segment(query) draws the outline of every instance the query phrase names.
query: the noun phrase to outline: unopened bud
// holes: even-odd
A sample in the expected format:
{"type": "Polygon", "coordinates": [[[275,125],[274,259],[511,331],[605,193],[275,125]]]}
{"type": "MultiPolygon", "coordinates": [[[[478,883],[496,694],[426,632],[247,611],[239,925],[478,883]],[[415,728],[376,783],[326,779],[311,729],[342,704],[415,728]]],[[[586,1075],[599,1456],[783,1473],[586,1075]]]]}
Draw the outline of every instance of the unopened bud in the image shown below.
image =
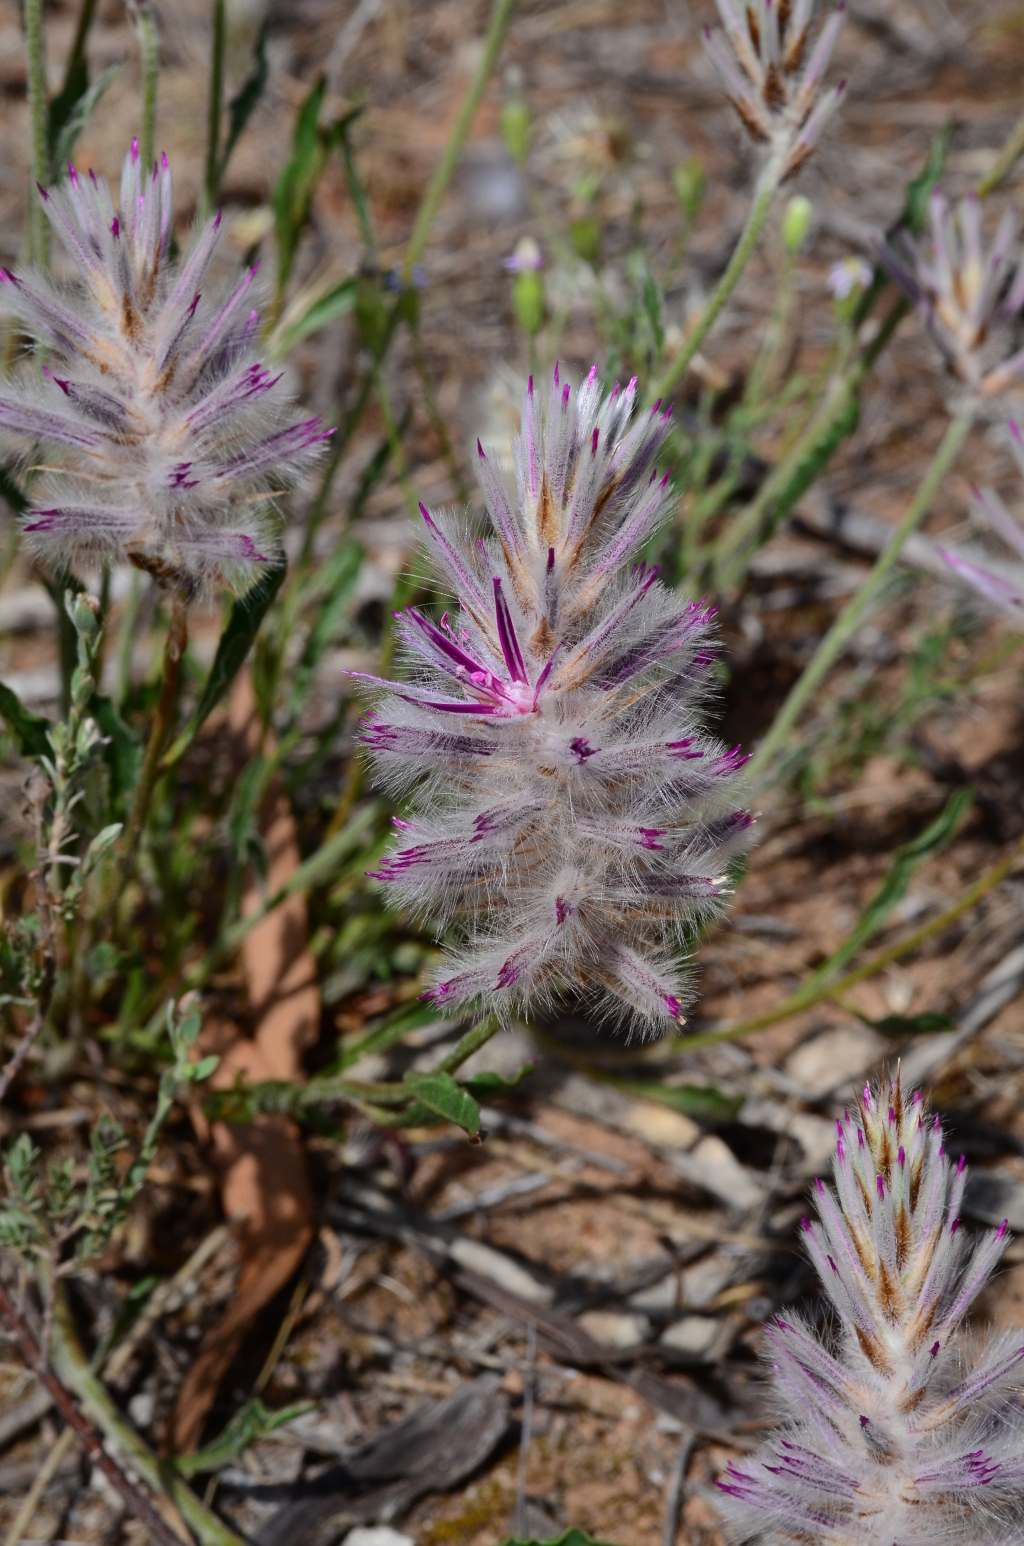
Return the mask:
{"type": "Polygon", "coordinates": [[[785,208],[782,223],[782,239],[787,254],[792,257],[796,256],[807,238],[813,214],[813,206],[808,198],[799,194],[791,197],[785,208]]]}
{"type": "Polygon", "coordinates": [[[532,118],[528,104],[521,98],[516,98],[507,102],[502,109],[500,119],[500,132],[506,149],[513,160],[519,166],[523,166],[527,160],[532,132],[532,118]]]}

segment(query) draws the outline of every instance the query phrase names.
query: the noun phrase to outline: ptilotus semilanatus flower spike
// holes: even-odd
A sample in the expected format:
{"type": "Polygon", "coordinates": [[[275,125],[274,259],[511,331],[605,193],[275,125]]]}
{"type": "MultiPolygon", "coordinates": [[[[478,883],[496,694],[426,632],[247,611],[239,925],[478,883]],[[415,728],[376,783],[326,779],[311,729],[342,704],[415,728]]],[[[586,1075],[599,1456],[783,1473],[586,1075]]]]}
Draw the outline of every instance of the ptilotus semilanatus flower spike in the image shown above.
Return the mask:
{"type": "Polygon", "coordinates": [[[846,81],[822,94],[822,85],[844,20],[845,2],[831,13],[811,46],[814,0],[720,0],[716,0],[728,43],[708,26],[704,30],[705,47],[727,95],[753,139],[770,145],[778,160],[779,181],[793,175],[812,152],[845,93],[846,81]]]}
{"type": "Polygon", "coordinates": [[[567,990],[647,1032],[678,1023],[687,994],[683,959],[687,926],[720,910],[727,889],[726,858],[744,843],[750,817],[737,806],[739,756],[704,735],[701,710],[710,693],[715,640],[710,609],[672,594],[636,556],[667,516],[673,496],[658,461],[670,418],[660,405],[635,415],[635,381],[604,398],[594,370],[576,393],[556,371],[545,404],[530,378],[515,449],[516,495],[510,494],[499,467],[478,447],[478,472],[492,526],[489,538],[473,539],[458,516],[421,509],[441,587],[457,595],[459,608],[436,621],[415,608],[397,616],[397,632],[411,669],[409,683],[382,683],[364,732],[380,782],[394,794],[411,795],[410,819],[397,822],[400,837],[379,871],[394,902],[460,930],[463,944],[450,954],[431,994],[440,1007],[482,1005],[504,1017],[553,1003],[567,990]]]}
{"type": "Polygon", "coordinates": [[[982,239],[982,213],[978,196],[970,193],[953,211],[941,190],[934,190],[929,199],[930,245],[927,249],[902,227],[894,237],[876,242],[877,257],[920,314],[952,374],[984,396],[992,396],[1006,388],[1024,369],[1024,349],[1000,361],[1008,330],[1005,325],[1024,307],[1024,260],[1011,262],[1020,217],[1015,210],[1005,210],[990,249],[986,252],[982,239]]]}
{"type": "Polygon", "coordinates": [[[62,293],[40,275],[0,271],[4,301],[23,327],[45,346],[47,364],[39,380],[34,369],[0,388],[0,431],[32,456],[40,475],[23,528],[42,560],[84,568],[103,560],[128,561],[189,594],[211,583],[245,591],[278,552],[271,515],[273,494],[310,459],[323,435],[316,419],[291,422],[278,378],[256,360],[258,314],[253,308],[253,268],[222,295],[207,295],[205,281],[219,241],[219,214],[200,229],[180,264],[169,261],[173,191],[166,157],[150,171],[141,167],[135,142],[124,163],[117,214],[105,181],[69,168],[69,180],[58,189],[40,191],[43,204],[81,282],[74,292],[62,293]]]}
{"type": "Polygon", "coordinates": [[[818,1222],[803,1221],[806,1245],[834,1311],[834,1328],[825,1345],[802,1318],[788,1309],[766,1325],[776,1398],[783,1424],[761,1454],[729,1467],[718,1480],[740,1540],[846,1546],[1004,1546],[1024,1540],[1024,1332],[1020,1328],[980,1346],[963,1329],[968,1309],[993,1272],[1008,1242],[1005,1225],[972,1239],[960,1221],[966,1176],[962,1154],[955,1163],[945,1152],[941,1123],[927,1112],[919,1093],[905,1101],[898,1078],[865,1090],[855,1113],[839,1121],[833,1188],[816,1181],[818,1222]]]}
{"type": "MultiPolygon", "coordinates": [[[[1021,579],[1020,567],[1024,560],[1024,530],[994,489],[973,487],[974,505],[977,511],[1010,548],[1015,558],[1014,571],[1008,565],[1003,570],[996,561],[992,564],[980,565],[963,554],[940,548],[941,556],[957,574],[988,601],[995,604],[1020,627],[1024,625],[1024,584],[1021,579]]],[[[1012,419],[1008,424],[1011,448],[1020,469],[1024,475],[1024,438],[1018,425],[1012,419]]]]}

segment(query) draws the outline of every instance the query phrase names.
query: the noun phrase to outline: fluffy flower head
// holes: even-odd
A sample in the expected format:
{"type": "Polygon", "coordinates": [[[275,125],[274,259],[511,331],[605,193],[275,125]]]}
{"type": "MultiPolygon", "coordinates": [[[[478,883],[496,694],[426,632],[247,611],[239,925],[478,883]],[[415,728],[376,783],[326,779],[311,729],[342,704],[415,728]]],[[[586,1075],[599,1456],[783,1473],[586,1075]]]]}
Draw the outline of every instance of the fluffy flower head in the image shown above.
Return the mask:
{"type": "Polygon", "coordinates": [[[804,1221],[806,1245],[838,1319],[832,1347],[824,1346],[800,1317],[788,1310],[766,1326],[778,1402],[786,1423],[759,1456],[729,1467],[719,1483],[741,1538],[777,1543],[820,1542],[824,1546],[968,1546],[1019,1540],[1024,1501],[1024,1411],[1019,1403],[1024,1337],[1019,1329],[977,1353],[962,1331],[967,1310],[992,1273],[1007,1243],[1006,1225],[970,1241],[960,1222],[965,1179],[963,1156],[955,1164],[945,1152],[941,1124],[927,1113],[919,1093],[906,1102],[898,1079],[865,1090],[856,1115],[839,1120],[833,1189],[817,1181],[819,1222],[804,1221]]]}
{"type": "Polygon", "coordinates": [[[821,87],[845,17],[845,0],[830,14],[808,54],[814,6],[813,0],[716,0],[726,39],[706,26],[704,32],[705,49],[727,95],[753,139],[770,145],[777,159],[780,181],[794,174],[812,152],[845,93],[845,80],[822,95],[821,87]]]}
{"type": "MultiPolygon", "coordinates": [[[[1019,627],[1024,626],[1024,585],[1021,578],[1021,565],[1024,561],[1024,531],[994,489],[973,487],[975,509],[1011,549],[1017,561],[1012,567],[981,565],[961,553],[939,548],[944,560],[956,573],[989,602],[993,603],[1019,627]]],[[[1024,439],[1017,424],[1011,420],[1008,424],[1013,452],[1021,471],[1024,475],[1024,439]]]]}
{"type": "Polygon", "coordinates": [[[254,358],[258,314],[253,308],[254,268],[222,296],[207,298],[202,288],[219,239],[219,215],[200,229],[180,265],[170,263],[172,177],[165,158],[150,173],[141,167],[135,142],[123,165],[118,214],[105,181],[69,170],[69,181],[59,189],[40,191],[45,209],[82,282],[79,292],[65,296],[41,276],[0,271],[8,309],[48,350],[41,384],[26,376],[0,391],[0,429],[24,449],[43,447],[39,504],[24,517],[24,530],[42,559],[86,567],[104,559],[130,562],[188,593],[212,583],[244,591],[276,555],[270,508],[273,491],[309,459],[322,435],[316,420],[290,423],[277,378],[254,358]]]}
{"type": "Polygon", "coordinates": [[[603,399],[595,368],[577,393],[560,381],[557,366],[545,410],[530,378],[515,450],[516,494],[513,498],[497,465],[478,447],[478,470],[493,530],[490,539],[471,540],[457,517],[421,510],[441,584],[458,595],[458,610],[435,622],[414,608],[398,616],[397,629],[413,670],[408,684],[381,683],[364,735],[381,782],[396,794],[412,794],[411,816],[379,872],[396,902],[461,929],[462,940],[431,993],[440,1006],[482,1004],[506,1015],[550,1002],[567,989],[599,1001],[605,1011],[649,1031],[679,1020],[687,990],[679,962],[687,924],[722,907],[727,855],[742,843],[750,818],[736,806],[738,756],[705,737],[701,717],[713,655],[712,616],[703,604],[685,602],[658,583],[656,571],[632,560],[667,514],[669,478],[654,467],[669,427],[660,405],[634,416],[635,382],[603,399]]]}
{"type": "Polygon", "coordinates": [[[1024,350],[1003,361],[992,358],[993,351],[986,347],[1000,331],[996,325],[1017,315],[1024,303],[1024,259],[1020,260],[1011,281],[1011,257],[1020,218],[1016,210],[1005,211],[990,249],[986,253],[982,239],[980,200],[971,193],[953,210],[941,190],[933,190],[929,200],[931,249],[924,248],[904,229],[876,246],[879,259],[919,312],[952,373],[987,397],[1002,391],[1024,370],[1024,350]]]}

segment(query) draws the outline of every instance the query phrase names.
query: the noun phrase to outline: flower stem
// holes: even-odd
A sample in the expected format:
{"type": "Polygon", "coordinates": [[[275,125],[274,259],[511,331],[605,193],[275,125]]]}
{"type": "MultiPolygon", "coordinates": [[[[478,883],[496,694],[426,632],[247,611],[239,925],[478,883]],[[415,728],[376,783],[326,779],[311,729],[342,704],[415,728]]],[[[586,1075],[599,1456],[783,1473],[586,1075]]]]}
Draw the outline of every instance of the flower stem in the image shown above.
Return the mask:
{"type": "Polygon", "coordinates": [[[213,0],[213,36],[208,116],[208,131],[206,167],[202,214],[204,218],[210,214],[218,196],[220,143],[220,134],[224,73],[225,33],[225,0],[213,0]]]}
{"type": "Polygon", "coordinates": [[[152,725],[141,772],[121,843],[123,855],[129,861],[140,839],[159,772],[162,753],[172,723],[180,665],[188,641],[187,601],[176,591],[173,596],[171,619],[164,650],[163,677],[156,711],[152,725]]]}
{"type": "Polygon", "coordinates": [[[48,109],[45,58],[45,45],[42,14],[43,0],[24,0],[24,24],[27,59],[27,79],[31,142],[31,186],[29,192],[28,256],[31,265],[44,270],[49,267],[49,227],[37,185],[47,186],[50,181],[50,173],[47,125],[48,109]]]}
{"type": "Polygon", "coordinates": [[[658,380],[648,388],[647,400],[665,399],[678,385],[739,280],[754,250],[771,207],[779,184],[779,167],[774,155],[765,166],[759,179],[754,200],[743,231],[727,267],[705,308],[688,334],[681,349],[658,380]]]}
{"type": "Polygon", "coordinates": [[[434,220],[447,189],[474,117],[482,99],[515,8],[516,0],[495,0],[480,58],[448,142],[431,180],[416,218],[403,265],[403,277],[408,280],[414,266],[422,257],[434,220]]]}
{"type": "Polygon", "coordinates": [[[142,70],[142,103],[140,145],[141,165],[148,170],[152,166],[154,155],[156,108],[159,68],[159,39],[151,0],[130,0],[129,10],[133,20],[139,44],[142,70]]]}
{"type": "Polygon", "coordinates": [[[860,983],[871,979],[888,966],[910,954],[929,939],[939,935],[1007,877],[1024,860],[1024,838],[1005,857],[987,871],[948,908],[844,975],[822,984],[805,984],[793,992],[776,1009],[720,1029],[696,1035],[678,1037],[658,1048],[658,1054],[694,1051],[743,1037],[782,1022],[826,1000],[835,1000],[860,983]]]}
{"type": "Polygon", "coordinates": [[[496,1015],[487,1015],[461,1038],[453,1049],[441,1062],[437,1068],[437,1072],[453,1073],[477,1050],[491,1040],[501,1028],[501,1023],[496,1015]]]}
{"type": "Polygon", "coordinates": [[[758,747],[749,766],[748,777],[752,782],[782,749],[801,714],[833,665],[874,606],[891,571],[897,562],[906,539],[917,527],[927,512],[943,479],[952,466],[975,418],[976,402],[972,396],[950,422],[939,447],[910,507],[877,560],[865,583],[840,614],[820,644],[813,658],[792,689],[770,729],[758,747]]]}

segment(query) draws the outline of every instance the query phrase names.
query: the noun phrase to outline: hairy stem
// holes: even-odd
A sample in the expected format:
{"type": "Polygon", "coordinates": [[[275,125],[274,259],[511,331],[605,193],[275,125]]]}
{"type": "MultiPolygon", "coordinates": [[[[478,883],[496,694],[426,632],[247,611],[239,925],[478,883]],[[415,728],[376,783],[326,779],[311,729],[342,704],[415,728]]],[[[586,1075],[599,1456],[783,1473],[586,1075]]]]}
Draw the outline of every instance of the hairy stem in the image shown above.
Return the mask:
{"type": "Polygon", "coordinates": [[[861,385],[910,307],[902,298],[890,311],[875,338],[834,379],[815,415],[791,448],[772,469],[747,507],[736,516],[715,545],[714,562],[716,584],[720,590],[740,585],[751,554],[769,538],[813,481],[820,476],[835,450],[855,426],[861,385]]]}
{"type": "MultiPolygon", "coordinates": [[[[160,1462],[123,1416],[95,1371],[91,1368],[77,1336],[67,1299],[62,1289],[58,1291],[54,1322],[53,1365],[64,1400],[76,1413],[84,1443],[90,1443],[119,1474],[123,1475],[106,1454],[92,1429],[69,1399],[65,1385],[78,1398],[89,1417],[151,1489],[168,1497],[203,1546],[246,1546],[241,1537],[205,1507],[173,1468],[160,1462]]],[[[178,1538],[150,1507],[151,1521],[145,1523],[161,1546],[178,1546],[178,1538]]],[[[134,1488],[126,1501],[136,1513],[135,1502],[145,1502],[134,1488]]],[[[63,1414],[65,1409],[57,1400],[56,1391],[50,1391],[63,1414]]]]}
{"type": "Polygon", "coordinates": [[[476,1051],[493,1038],[501,1028],[501,1023],[496,1015],[488,1015],[466,1033],[438,1066],[436,1071],[449,1073],[453,1073],[476,1051]]]}
{"type": "Polygon", "coordinates": [[[140,155],[142,166],[148,170],[152,166],[154,157],[156,109],[159,68],[159,40],[152,0],[130,0],[129,8],[139,43],[142,73],[142,102],[140,139],[140,155]]]}
{"type": "Polygon", "coordinates": [[[210,214],[218,196],[220,137],[224,73],[225,33],[225,0],[213,0],[213,34],[208,116],[207,152],[202,214],[204,218],[210,214]]]}
{"type": "Polygon", "coordinates": [[[768,733],[761,742],[749,766],[749,777],[753,782],[781,751],[801,714],[833,665],[874,606],[891,571],[897,562],[906,539],[917,527],[927,512],[944,478],[952,466],[973,423],[976,411],[976,401],[972,395],[950,422],[934,458],[907,512],[894,531],[864,584],[838,617],[820,644],[813,658],[790,692],[768,733]]]}
{"type": "MultiPolygon", "coordinates": [[[[47,1367],[31,1330],[0,1282],[0,1314],[19,1340],[25,1359],[49,1393],[68,1426],[82,1442],[84,1448],[132,1513],[159,1546],[179,1546],[179,1537],[106,1452],[100,1439],[74,1400],[74,1394],[87,1405],[80,1390],[67,1378],[70,1360],[66,1355],[65,1321],[73,1334],[69,1312],[61,1292],[58,1314],[63,1334],[54,1336],[54,1370],[47,1367]]],[[[163,1490],[155,1459],[149,1477],[133,1453],[132,1461],[148,1482],[158,1490],[163,1490]]],[[[94,1383],[116,1412],[78,1347],[81,1369],[94,1383]]],[[[118,1427],[127,1430],[138,1446],[145,1449],[117,1412],[118,1427]]],[[[108,1432],[101,1420],[98,1426],[108,1432]]]]}
{"type": "Polygon", "coordinates": [[[434,220],[452,177],[464,143],[493,71],[501,45],[515,9],[516,0],[495,0],[480,58],[448,142],[428,187],[416,218],[403,265],[403,276],[407,281],[414,266],[422,257],[434,220]]]}
{"type": "Polygon", "coordinates": [[[187,642],[187,601],[175,591],[173,595],[171,620],[164,650],[163,676],[160,693],[141,772],[128,819],[121,842],[124,855],[129,861],[140,840],[153,791],[159,774],[162,752],[172,725],[180,666],[187,642]]]}
{"type": "Polygon", "coordinates": [[[41,1004],[36,1009],[13,1054],[0,1074],[0,1103],[2,1103],[12,1083],[20,1071],[45,1022],[46,1016],[44,1008],[41,1004]]]}
{"type": "Polygon", "coordinates": [[[780,168],[774,155],[766,164],[758,181],[754,200],[743,231],[727,267],[715,290],[688,334],[681,349],[657,381],[649,387],[646,400],[663,399],[669,395],[682,379],[741,276],[755,248],[778,188],[780,168]]]}
{"type": "Polygon", "coordinates": [[[48,109],[43,22],[43,0],[24,0],[24,25],[27,59],[27,80],[31,143],[30,174],[32,183],[29,192],[28,256],[30,264],[45,271],[49,265],[49,227],[38,188],[47,186],[50,180],[48,137],[48,109]]]}

